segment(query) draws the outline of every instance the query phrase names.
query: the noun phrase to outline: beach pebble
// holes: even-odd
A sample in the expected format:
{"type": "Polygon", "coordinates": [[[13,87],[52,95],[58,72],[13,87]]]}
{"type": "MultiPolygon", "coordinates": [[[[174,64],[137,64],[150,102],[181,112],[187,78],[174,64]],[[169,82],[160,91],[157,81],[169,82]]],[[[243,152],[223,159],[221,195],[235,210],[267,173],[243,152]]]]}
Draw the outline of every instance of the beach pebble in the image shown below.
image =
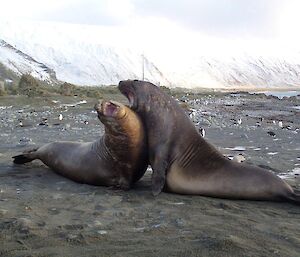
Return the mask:
{"type": "Polygon", "coordinates": [[[56,200],[61,199],[63,198],[61,194],[56,193],[54,194],[53,194],[52,198],[56,200]]]}
{"type": "Polygon", "coordinates": [[[58,211],[57,208],[51,208],[47,210],[49,211],[49,213],[53,215],[56,215],[60,213],[59,209],[58,211]]]}
{"type": "Polygon", "coordinates": [[[77,236],[79,235],[73,234],[68,234],[67,237],[68,240],[73,240],[79,237],[77,236]]]}
{"type": "Polygon", "coordinates": [[[93,223],[94,226],[103,226],[102,222],[98,220],[95,220],[93,223]]]}
{"type": "Polygon", "coordinates": [[[104,235],[108,233],[106,230],[98,230],[97,233],[101,235],[104,235]]]}
{"type": "Polygon", "coordinates": [[[239,155],[234,156],[232,160],[239,163],[244,162],[246,160],[244,156],[241,154],[237,154],[239,155]]]}
{"type": "Polygon", "coordinates": [[[31,143],[32,141],[32,139],[27,137],[22,137],[19,141],[19,145],[25,146],[31,143]]]}
{"type": "Polygon", "coordinates": [[[70,129],[71,125],[70,124],[66,124],[65,127],[66,130],[70,129]]]}
{"type": "Polygon", "coordinates": [[[299,175],[300,173],[300,168],[295,168],[291,171],[296,175],[299,175]]]}
{"type": "Polygon", "coordinates": [[[229,147],[225,148],[225,149],[233,151],[244,151],[247,149],[245,147],[241,146],[237,146],[232,148],[229,147]]]}
{"type": "Polygon", "coordinates": [[[269,152],[266,154],[273,156],[273,155],[277,155],[279,153],[277,152],[269,152]]]}
{"type": "Polygon", "coordinates": [[[143,232],[147,229],[145,227],[141,227],[139,228],[133,228],[133,231],[136,232],[143,232]]]}
{"type": "Polygon", "coordinates": [[[175,221],[176,226],[179,228],[183,228],[185,226],[186,222],[185,223],[184,219],[180,218],[177,218],[175,221]]]}
{"type": "Polygon", "coordinates": [[[35,228],[36,228],[35,223],[33,221],[26,217],[21,217],[23,218],[19,218],[18,220],[21,226],[20,231],[23,232],[28,232],[26,231],[31,230],[35,228]]]}
{"type": "Polygon", "coordinates": [[[155,224],[150,227],[154,228],[158,228],[162,226],[164,224],[155,224]]]}
{"type": "Polygon", "coordinates": [[[0,216],[2,216],[8,213],[8,210],[4,209],[0,209],[0,216]]]}
{"type": "Polygon", "coordinates": [[[184,202],[173,202],[169,204],[176,205],[184,205],[184,202]]]}

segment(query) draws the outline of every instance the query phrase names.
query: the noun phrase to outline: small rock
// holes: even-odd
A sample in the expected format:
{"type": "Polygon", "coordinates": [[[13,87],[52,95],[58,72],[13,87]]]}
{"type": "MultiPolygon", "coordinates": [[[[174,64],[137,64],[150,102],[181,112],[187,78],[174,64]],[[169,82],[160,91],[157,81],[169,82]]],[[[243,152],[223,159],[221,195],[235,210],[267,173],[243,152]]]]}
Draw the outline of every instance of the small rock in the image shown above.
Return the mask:
{"type": "Polygon", "coordinates": [[[4,209],[0,209],[0,216],[2,216],[8,213],[8,210],[4,209]]]}
{"type": "Polygon", "coordinates": [[[181,218],[177,218],[175,221],[176,226],[180,228],[183,228],[185,224],[185,221],[181,218]]]}
{"type": "Polygon", "coordinates": [[[237,154],[239,155],[234,156],[232,160],[239,163],[244,162],[246,160],[244,156],[241,154],[237,154]]]}
{"type": "Polygon", "coordinates": [[[141,227],[139,228],[133,228],[133,231],[136,232],[145,232],[146,228],[145,227],[141,227]]]}
{"type": "Polygon", "coordinates": [[[98,230],[97,233],[101,235],[104,235],[108,233],[106,230],[98,230]]]}

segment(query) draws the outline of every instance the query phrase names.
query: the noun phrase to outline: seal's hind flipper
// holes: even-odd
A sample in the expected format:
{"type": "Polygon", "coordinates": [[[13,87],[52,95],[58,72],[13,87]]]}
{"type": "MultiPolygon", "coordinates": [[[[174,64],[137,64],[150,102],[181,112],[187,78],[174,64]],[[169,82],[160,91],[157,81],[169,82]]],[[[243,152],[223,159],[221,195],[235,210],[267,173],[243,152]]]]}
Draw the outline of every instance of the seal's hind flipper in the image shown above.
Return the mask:
{"type": "Polygon", "coordinates": [[[27,155],[22,154],[20,155],[15,156],[11,157],[15,160],[12,161],[16,164],[23,164],[31,161],[34,160],[25,156],[27,155]]]}
{"type": "Polygon", "coordinates": [[[23,164],[29,162],[30,162],[35,159],[36,159],[36,154],[34,154],[37,150],[38,149],[33,149],[28,151],[27,151],[20,155],[15,156],[11,157],[15,160],[12,161],[16,164],[23,164]]]}

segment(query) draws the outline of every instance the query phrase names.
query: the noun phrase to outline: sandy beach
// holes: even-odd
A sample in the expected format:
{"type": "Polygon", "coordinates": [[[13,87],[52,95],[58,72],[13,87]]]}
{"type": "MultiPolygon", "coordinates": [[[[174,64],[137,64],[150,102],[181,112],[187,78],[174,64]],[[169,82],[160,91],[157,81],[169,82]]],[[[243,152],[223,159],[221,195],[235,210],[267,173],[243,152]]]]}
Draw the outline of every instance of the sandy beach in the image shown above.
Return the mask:
{"type": "MultiPolygon", "coordinates": [[[[129,191],[122,191],[109,188],[79,184],[57,175],[40,162],[36,161],[22,166],[13,164],[11,157],[24,151],[54,141],[63,140],[87,142],[95,140],[105,132],[93,108],[96,100],[67,97],[57,97],[31,98],[19,97],[0,97],[0,231],[0,256],[6,257],[107,256],[178,256],[182,257],[205,256],[300,256],[300,207],[289,203],[226,200],[199,196],[193,196],[162,193],[157,197],[152,197],[150,181],[151,170],[129,191]],[[60,113],[64,119],[59,120],[60,113]]],[[[296,189],[300,191],[300,97],[284,98],[280,100],[275,97],[240,93],[183,95],[177,96],[179,103],[183,105],[197,127],[205,128],[206,134],[205,138],[229,158],[242,154],[248,163],[268,168],[282,177],[296,189]]],[[[121,95],[113,95],[115,100],[127,102],[121,95]]]]}

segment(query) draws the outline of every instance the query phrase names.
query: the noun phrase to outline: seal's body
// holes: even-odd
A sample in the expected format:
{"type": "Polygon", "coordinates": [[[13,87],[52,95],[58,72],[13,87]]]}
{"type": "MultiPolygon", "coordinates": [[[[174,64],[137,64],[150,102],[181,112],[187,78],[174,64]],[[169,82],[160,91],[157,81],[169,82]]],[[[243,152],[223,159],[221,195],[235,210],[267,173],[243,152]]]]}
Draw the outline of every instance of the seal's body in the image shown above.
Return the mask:
{"type": "Polygon", "coordinates": [[[210,144],[200,135],[187,115],[174,99],[167,95],[157,87],[149,82],[128,80],[119,82],[119,89],[128,99],[132,105],[132,109],[138,113],[144,124],[148,136],[149,160],[151,166],[153,170],[152,179],[152,191],[154,195],[159,194],[163,188],[170,192],[185,194],[193,194],[234,199],[268,200],[272,200],[276,201],[287,200],[300,203],[299,195],[295,194],[290,186],[281,179],[267,170],[256,167],[234,162],[226,158],[210,144]]]}
{"type": "Polygon", "coordinates": [[[83,143],[73,142],[55,142],[47,144],[37,149],[31,150],[24,153],[22,155],[14,156],[14,163],[20,164],[31,161],[35,159],[39,159],[57,173],[75,181],[94,185],[111,186],[118,187],[124,189],[129,189],[133,183],[140,179],[144,174],[148,165],[147,148],[143,125],[139,117],[129,108],[119,103],[113,101],[109,101],[95,106],[99,118],[105,126],[105,134],[98,140],[94,142],[83,143]]]}

